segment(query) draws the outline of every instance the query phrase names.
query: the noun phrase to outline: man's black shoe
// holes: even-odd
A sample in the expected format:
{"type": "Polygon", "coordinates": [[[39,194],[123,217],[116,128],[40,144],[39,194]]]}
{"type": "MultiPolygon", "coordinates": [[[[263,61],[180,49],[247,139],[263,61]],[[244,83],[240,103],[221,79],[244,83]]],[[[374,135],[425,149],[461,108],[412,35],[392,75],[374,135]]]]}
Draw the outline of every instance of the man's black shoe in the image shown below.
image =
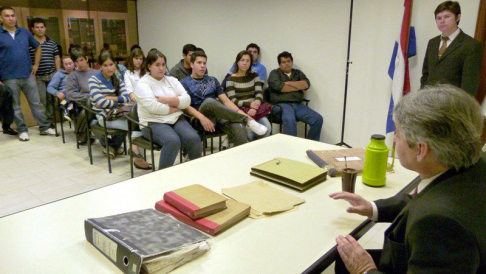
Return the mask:
{"type": "Polygon", "coordinates": [[[10,128],[3,129],[3,134],[14,135],[18,135],[18,132],[9,127],[10,128]]]}

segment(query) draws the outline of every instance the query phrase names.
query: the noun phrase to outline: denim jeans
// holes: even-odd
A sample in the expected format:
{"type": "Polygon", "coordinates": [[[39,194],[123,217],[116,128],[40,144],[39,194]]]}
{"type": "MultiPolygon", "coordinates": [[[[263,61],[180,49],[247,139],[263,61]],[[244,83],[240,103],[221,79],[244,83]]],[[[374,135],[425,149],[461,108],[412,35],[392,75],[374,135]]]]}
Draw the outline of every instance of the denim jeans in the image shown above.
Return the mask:
{"type": "Polygon", "coordinates": [[[234,111],[230,109],[226,106],[218,101],[212,98],[206,98],[198,110],[203,114],[214,123],[215,123],[218,129],[219,129],[228,135],[229,143],[233,143],[234,147],[248,142],[246,134],[245,127],[248,121],[247,117],[234,111]]]}
{"type": "Polygon", "coordinates": [[[271,134],[271,125],[267,117],[264,117],[256,121],[268,128],[267,132],[263,135],[258,135],[256,134],[248,127],[245,128],[248,140],[251,141],[267,137],[271,134]]]}
{"type": "Polygon", "coordinates": [[[0,119],[2,123],[2,127],[5,131],[5,129],[9,129],[14,120],[13,102],[11,89],[4,85],[0,85],[0,119]]]}
{"type": "MultiPolygon", "coordinates": [[[[115,119],[117,120],[107,121],[106,120],[106,124],[107,128],[124,130],[128,132],[128,121],[125,119],[115,119]]],[[[119,135],[110,136],[112,137],[108,139],[109,141],[109,146],[115,149],[117,149],[122,146],[124,139],[125,141],[125,135],[123,134],[117,134],[119,135]]],[[[97,138],[100,142],[103,147],[106,147],[105,139],[104,136],[100,136],[96,135],[97,138]]],[[[97,120],[99,125],[103,127],[103,119],[101,115],[96,115],[97,120]]]]}
{"type": "Polygon", "coordinates": [[[311,126],[307,135],[307,139],[318,141],[320,140],[320,136],[323,123],[323,117],[318,113],[313,110],[307,106],[303,104],[297,103],[279,103],[278,105],[282,107],[282,115],[283,133],[288,135],[297,136],[297,121],[301,121],[311,126]]]}
{"type": "Polygon", "coordinates": [[[40,101],[36,83],[32,74],[29,78],[21,79],[13,79],[3,80],[3,83],[11,89],[13,98],[14,120],[16,124],[19,133],[28,132],[28,128],[25,123],[21,108],[21,103],[20,92],[22,91],[26,97],[33,115],[41,131],[49,130],[50,124],[47,120],[45,112],[45,108],[40,101]]]}
{"type": "MultiPolygon", "coordinates": [[[[162,147],[159,162],[159,169],[162,169],[173,166],[181,146],[185,147],[190,159],[193,160],[202,156],[202,144],[199,136],[186,119],[181,115],[176,123],[172,124],[156,123],[150,123],[149,126],[152,129],[153,133],[154,142],[162,147]]],[[[144,126],[142,133],[145,139],[149,140],[149,130],[144,126]]]]}
{"type": "Polygon", "coordinates": [[[48,74],[50,75],[36,76],[36,83],[38,90],[39,94],[39,98],[45,109],[48,122],[51,123],[54,113],[54,108],[50,99],[47,92],[47,87],[53,75],[54,74],[48,74]]]}

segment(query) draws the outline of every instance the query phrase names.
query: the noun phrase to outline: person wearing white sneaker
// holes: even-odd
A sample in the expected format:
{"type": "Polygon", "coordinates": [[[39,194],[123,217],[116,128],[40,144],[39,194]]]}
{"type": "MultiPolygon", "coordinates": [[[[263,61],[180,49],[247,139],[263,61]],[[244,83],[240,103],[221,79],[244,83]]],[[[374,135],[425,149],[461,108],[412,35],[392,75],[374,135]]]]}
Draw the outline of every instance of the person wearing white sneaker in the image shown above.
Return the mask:
{"type": "Polygon", "coordinates": [[[21,141],[29,141],[30,139],[30,138],[27,132],[22,132],[21,134],[20,132],[19,139],[21,141]]]}
{"type": "Polygon", "coordinates": [[[263,136],[264,135],[268,132],[268,128],[265,126],[252,119],[253,120],[249,120],[247,127],[254,133],[259,136],[263,136]]]}
{"type": "Polygon", "coordinates": [[[41,60],[42,50],[39,44],[28,30],[17,26],[17,18],[14,9],[9,6],[2,6],[0,9],[0,20],[2,23],[0,27],[0,56],[2,56],[0,64],[0,85],[3,84],[11,89],[12,93],[14,114],[14,121],[17,126],[20,141],[29,141],[28,128],[24,120],[21,107],[21,92],[23,92],[28,102],[35,120],[43,132],[50,128],[50,123],[47,119],[45,109],[40,100],[35,78],[41,60]],[[29,47],[35,48],[34,60],[33,65],[29,53],[29,47]]]}
{"type": "MultiPolygon", "coordinates": [[[[186,114],[198,119],[202,128],[197,130],[204,130],[208,132],[215,132],[217,128],[228,135],[229,143],[235,147],[247,143],[248,140],[245,128],[252,119],[242,110],[232,102],[224,92],[218,80],[214,77],[205,75],[206,69],[207,55],[202,51],[196,51],[191,56],[191,62],[192,72],[191,76],[182,79],[181,83],[184,88],[191,97],[191,105],[184,110],[186,114]]],[[[257,128],[255,125],[251,127],[257,128]]]]}
{"type": "Polygon", "coordinates": [[[47,136],[45,135],[55,136],[56,134],[54,129],[50,128],[49,128],[45,130],[41,130],[40,135],[47,136]]]}
{"type": "Polygon", "coordinates": [[[263,82],[255,71],[254,73],[250,68],[252,63],[252,56],[249,51],[244,50],[238,53],[234,65],[234,71],[227,79],[225,85],[225,91],[229,99],[250,117],[257,121],[250,121],[246,131],[247,137],[249,141],[270,136],[271,131],[267,130],[272,126],[266,116],[271,112],[271,106],[267,103],[263,102],[263,82]]]}

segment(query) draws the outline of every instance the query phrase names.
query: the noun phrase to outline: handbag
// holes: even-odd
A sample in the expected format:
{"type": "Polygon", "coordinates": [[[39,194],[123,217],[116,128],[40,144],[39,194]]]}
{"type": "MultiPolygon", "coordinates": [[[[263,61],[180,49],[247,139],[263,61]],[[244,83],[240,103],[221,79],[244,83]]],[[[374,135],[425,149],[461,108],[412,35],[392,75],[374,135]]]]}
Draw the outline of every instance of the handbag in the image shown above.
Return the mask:
{"type": "Polygon", "coordinates": [[[130,111],[132,106],[127,104],[128,105],[122,105],[114,106],[108,110],[105,114],[105,117],[107,121],[112,121],[118,119],[124,118],[126,113],[127,115],[130,111]]]}
{"type": "MultiPolygon", "coordinates": [[[[258,120],[262,118],[267,116],[271,111],[272,107],[271,105],[265,102],[263,102],[263,104],[262,102],[257,110],[256,109],[256,114],[252,117],[253,119],[258,120]]],[[[251,108],[245,106],[240,108],[246,113],[248,113],[251,108]]]]}

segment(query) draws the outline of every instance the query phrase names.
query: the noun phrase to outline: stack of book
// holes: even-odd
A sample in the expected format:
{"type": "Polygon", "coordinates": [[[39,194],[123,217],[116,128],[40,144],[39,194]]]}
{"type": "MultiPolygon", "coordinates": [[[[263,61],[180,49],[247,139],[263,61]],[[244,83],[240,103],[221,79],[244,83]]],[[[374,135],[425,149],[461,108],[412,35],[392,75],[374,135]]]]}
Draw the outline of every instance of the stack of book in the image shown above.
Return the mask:
{"type": "Polygon", "coordinates": [[[153,209],[145,209],[116,215],[98,218],[85,219],[85,236],[88,241],[124,273],[155,273],[159,274],[168,272],[202,255],[210,249],[209,245],[206,241],[209,237],[197,230],[153,209]]]}
{"type": "Polygon", "coordinates": [[[248,216],[250,212],[250,206],[233,200],[229,200],[225,197],[211,190],[196,184],[165,193],[164,200],[158,201],[155,206],[155,210],[171,215],[180,221],[204,232],[214,236],[220,233],[248,216]]]}
{"type": "Polygon", "coordinates": [[[283,185],[299,191],[304,191],[326,180],[327,174],[327,170],[306,163],[284,158],[276,158],[262,164],[252,167],[250,174],[269,181],[281,184],[283,185]]]}

